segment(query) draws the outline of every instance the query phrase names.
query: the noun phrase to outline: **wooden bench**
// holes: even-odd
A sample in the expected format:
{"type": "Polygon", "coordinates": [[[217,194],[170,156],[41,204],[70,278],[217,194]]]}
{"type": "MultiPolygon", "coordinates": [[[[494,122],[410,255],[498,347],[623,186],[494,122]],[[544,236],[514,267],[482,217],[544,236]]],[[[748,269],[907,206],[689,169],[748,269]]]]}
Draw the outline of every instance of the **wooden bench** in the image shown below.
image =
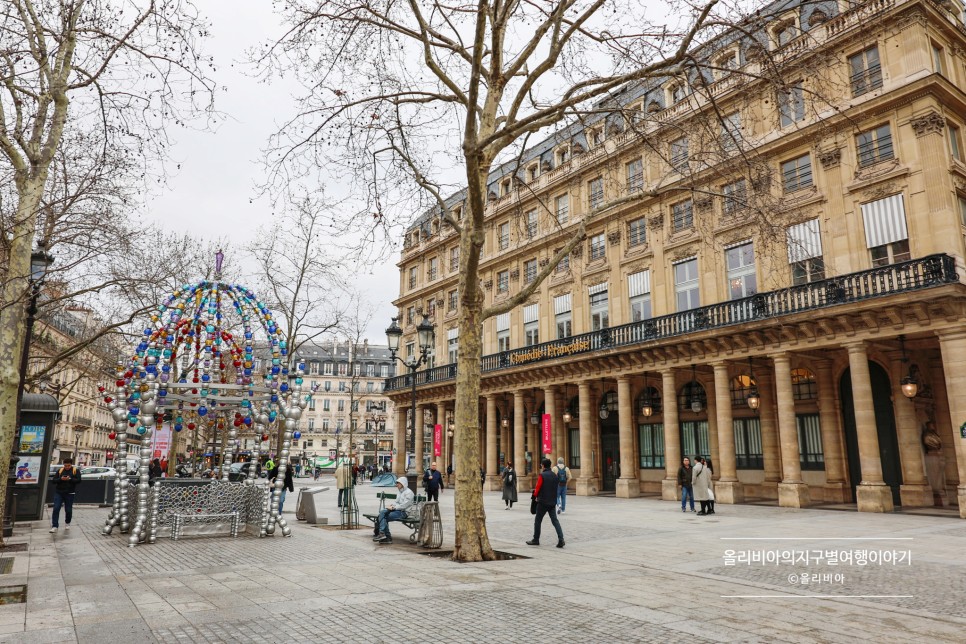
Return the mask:
{"type": "Polygon", "coordinates": [[[231,527],[230,536],[234,538],[238,535],[240,523],[240,513],[237,511],[226,513],[174,513],[172,516],[172,531],[171,536],[172,540],[178,540],[182,535],[182,531],[186,522],[198,520],[205,520],[230,519],[231,523],[231,527]]]}
{"type": "MultiPolygon", "coordinates": [[[[427,497],[423,495],[415,495],[416,518],[407,518],[395,521],[402,524],[411,530],[409,538],[410,543],[416,543],[421,521],[422,509],[422,504],[426,502],[427,497]]],[[[376,496],[380,501],[379,511],[374,514],[365,513],[363,516],[374,524],[374,534],[378,534],[378,515],[385,507],[386,499],[394,500],[398,495],[394,492],[378,492],[376,496]]]]}

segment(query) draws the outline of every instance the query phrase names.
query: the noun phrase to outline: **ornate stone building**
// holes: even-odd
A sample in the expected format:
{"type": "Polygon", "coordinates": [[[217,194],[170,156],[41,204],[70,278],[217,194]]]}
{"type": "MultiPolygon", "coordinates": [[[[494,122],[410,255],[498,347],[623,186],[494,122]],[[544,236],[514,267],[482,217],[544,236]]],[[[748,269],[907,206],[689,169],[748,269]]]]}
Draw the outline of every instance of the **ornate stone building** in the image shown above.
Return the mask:
{"type": "MultiPolygon", "coordinates": [[[[823,503],[855,503],[860,511],[890,511],[897,506],[956,506],[966,518],[966,245],[966,32],[960,3],[925,0],[871,0],[858,3],[784,3],[758,40],[724,38],[698,57],[716,62],[709,74],[630,90],[621,99],[646,115],[637,128],[607,118],[554,136],[524,153],[522,165],[498,168],[492,178],[482,270],[487,305],[520,290],[562,246],[585,213],[604,207],[589,226],[587,240],[556,269],[526,305],[484,322],[481,445],[490,486],[496,489],[500,464],[511,457],[519,469],[535,455],[541,414],[552,418],[553,456],[563,455],[576,473],[576,494],[678,496],[675,480],[682,456],[711,456],[719,502],[772,499],[789,508],[823,503]],[[762,69],[761,47],[784,76],[784,88],[756,78],[762,69]],[[708,155],[707,118],[710,109],[721,115],[716,152],[708,155]]],[[[454,407],[458,312],[456,235],[429,215],[409,231],[399,265],[403,347],[413,342],[420,311],[437,323],[436,364],[418,382],[419,404],[442,418],[454,407]]],[[[409,395],[403,375],[386,383],[403,428],[409,395]]],[[[453,195],[451,208],[460,210],[462,195],[453,195]]]]}

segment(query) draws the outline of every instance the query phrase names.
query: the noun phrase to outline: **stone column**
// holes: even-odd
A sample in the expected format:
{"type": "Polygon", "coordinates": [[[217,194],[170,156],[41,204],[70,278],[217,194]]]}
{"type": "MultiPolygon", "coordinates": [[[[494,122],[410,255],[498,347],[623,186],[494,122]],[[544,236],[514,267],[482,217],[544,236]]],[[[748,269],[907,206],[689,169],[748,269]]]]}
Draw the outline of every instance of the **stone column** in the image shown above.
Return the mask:
{"type": "Polygon", "coordinates": [[[835,387],[831,361],[822,361],[815,364],[818,392],[817,402],[819,410],[826,480],[824,493],[825,501],[842,503],[847,502],[850,496],[850,491],[845,478],[845,461],[843,457],[843,433],[840,422],[840,415],[835,402],[835,387]]]}
{"type": "Polygon", "coordinates": [[[392,467],[393,471],[398,477],[406,474],[405,468],[407,431],[408,430],[407,417],[412,408],[408,406],[396,406],[396,425],[394,429],[393,440],[393,447],[396,452],[392,460],[392,467]]]}
{"type": "Polygon", "coordinates": [[[778,499],[778,485],[781,479],[781,459],[774,393],[774,379],[771,373],[763,370],[756,374],[761,401],[759,411],[762,441],[764,477],[759,496],[772,499],[778,499]]]}
{"type": "Polygon", "coordinates": [[[677,484],[677,472],[682,464],[678,411],[676,390],[675,375],[672,369],[661,370],[662,382],[662,399],[664,426],[666,475],[662,483],[662,500],[679,500],[679,490],[677,484]]]}
{"type": "Polygon", "coordinates": [[[717,362],[712,365],[714,370],[714,391],[715,395],[718,439],[718,464],[719,478],[715,486],[715,500],[724,503],[742,503],[744,499],[742,484],[738,480],[736,469],[736,460],[733,419],[728,366],[726,362],[717,362]]]}
{"type": "Polygon", "coordinates": [[[778,487],[780,507],[807,507],[810,503],[809,489],[802,479],[798,434],[791,380],[790,357],[788,353],[780,353],[772,356],[775,372],[775,386],[782,465],[782,480],[778,487]]]}
{"type": "Polygon", "coordinates": [[[526,421],[525,412],[525,399],[522,391],[514,391],[513,435],[514,441],[514,455],[512,460],[514,468],[518,473],[518,493],[526,492],[532,490],[529,478],[521,475],[525,470],[525,453],[526,449],[525,442],[526,421]]]}
{"type": "Polygon", "coordinates": [[[630,379],[625,376],[617,378],[620,464],[620,476],[616,482],[616,496],[620,498],[635,498],[640,496],[640,471],[638,458],[634,451],[634,442],[633,437],[635,413],[631,392],[630,379]]]}
{"type": "Polygon", "coordinates": [[[955,455],[959,482],[957,491],[959,510],[961,518],[966,518],[966,439],[962,438],[960,428],[966,420],[966,331],[957,330],[944,332],[939,335],[950,418],[953,430],[953,443],[951,453],[955,455]]]}
{"type": "Polygon", "coordinates": [[[497,426],[496,397],[494,393],[486,397],[486,461],[487,489],[491,490],[498,490],[501,486],[501,481],[498,469],[497,438],[498,427],[497,426]]]}
{"type": "Polygon", "coordinates": [[[548,386],[544,388],[545,408],[545,413],[549,416],[551,424],[551,451],[544,453],[542,443],[542,420],[538,430],[539,434],[538,440],[541,446],[541,453],[556,464],[556,458],[554,454],[559,448],[556,442],[559,418],[556,412],[556,388],[553,386],[548,386]]]}
{"type": "Polygon", "coordinates": [[[598,494],[600,482],[597,475],[593,452],[593,409],[590,382],[583,381],[578,384],[579,400],[579,431],[580,453],[580,468],[576,483],[576,495],[581,496],[594,496],[598,494]]]}
{"type": "Polygon", "coordinates": [[[891,377],[895,418],[902,476],[902,483],[900,487],[900,499],[903,507],[933,507],[933,494],[926,477],[924,457],[921,440],[921,431],[913,402],[902,393],[901,382],[905,370],[899,352],[890,355],[894,367],[891,377]]]}
{"type": "MultiPolygon", "coordinates": [[[[445,455],[446,457],[447,430],[446,407],[445,403],[441,401],[436,404],[436,424],[441,425],[441,434],[440,441],[441,445],[440,456],[435,456],[434,449],[430,448],[431,463],[435,461],[438,469],[445,478],[446,468],[445,455]]],[[[429,444],[433,445],[432,439],[429,444]]]]}
{"type": "Polygon", "coordinates": [[[876,512],[891,512],[894,508],[891,489],[884,482],[882,472],[880,451],[871,388],[871,382],[865,343],[860,341],[845,345],[849,359],[855,420],[862,481],[856,487],[856,499],[859,511],[876,512]]]}
{"type": "Polygon", "coordinates": [[[428,406],[423,404],[417,406],[414,455],[413,463],[414,465],[413,469],[418,477],[421,477],[424,469],[423,462],[425,443],[424,439],[425,425],[425,412],[428,406]]]}

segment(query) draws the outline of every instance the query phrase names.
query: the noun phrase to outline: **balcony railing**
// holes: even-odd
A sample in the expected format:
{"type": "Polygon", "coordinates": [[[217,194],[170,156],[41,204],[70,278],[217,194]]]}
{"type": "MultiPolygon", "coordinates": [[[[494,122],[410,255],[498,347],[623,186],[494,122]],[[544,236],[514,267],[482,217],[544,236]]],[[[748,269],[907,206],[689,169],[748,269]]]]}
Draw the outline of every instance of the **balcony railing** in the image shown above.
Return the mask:
{"type": "MultiPolygon", "coordinates": [[[[668,339],[686,334],[731,326],[933,287],[958,281],[954,258],[944,254],[937,254],[909,261],[835,277],[698,308],[486,356],[482,357],[482,372],[489,372],[568,356],[668,339]]],[[[455,379],[457,365],[449,364],[414,373],[417,386],[455,379]]],[[[411,373],[386,379],[385,391],[397,391],[412,387],[411,373]]]]}

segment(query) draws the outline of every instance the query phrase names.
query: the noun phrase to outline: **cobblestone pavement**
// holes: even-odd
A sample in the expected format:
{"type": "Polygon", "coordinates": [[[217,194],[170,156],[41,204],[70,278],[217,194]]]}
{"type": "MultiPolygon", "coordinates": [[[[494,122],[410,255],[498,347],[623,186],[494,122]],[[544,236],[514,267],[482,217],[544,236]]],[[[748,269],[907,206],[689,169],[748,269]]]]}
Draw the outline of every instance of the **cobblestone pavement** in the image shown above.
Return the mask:
{"type": "MultiPolygon", "coordinates": [[[[966,560],[961,556],[966,525],[956,519],[719,504],[713,518],[680,512],[678,504],[651,499],[569,498],[567,512],[560,517],[568,545],[558,550],[549,520],[543,522],[543,547],[526,547],[534,525],[526,503],[505,511],[497,493],[485,493],[489,535],[495,548],[530,558],[461,565],[442,558],[422,556],[400,533],[391,547],[372,544],[370,530],[342,531],[298,524],[289,513],[293,538],[198,537],[128,548],[125,534],[101,535],[106,509],[77,507],[72,532],[48,535],[46,522],[19,525],[10,543],[28,543],[28,551],[12,553],[13,566],[0,585],[28,585],[27,603],[0,605],[0,642],[16,642],[498,642],[543,641],[565,636],[569,642],[960,642],[966,622],[966,560]],[[803,562],[801,552],[907,551],[909,564],[829,565],[828,560],[803,562]],[[797,563],[747,561],[781,552],[800,554],[797,563]],[[734,551],[735,562],[727,561],[725,551],[734,551]]],[[[452,548],[453,495],[444,493],[441,501],[446,547],[452,548]]],[[[357,492],[363,511],[375,510],[374,491],[363,485],[357,492]]],[[[333,523],[338,517],[334,491],[320,495],[333,523]]]]}

